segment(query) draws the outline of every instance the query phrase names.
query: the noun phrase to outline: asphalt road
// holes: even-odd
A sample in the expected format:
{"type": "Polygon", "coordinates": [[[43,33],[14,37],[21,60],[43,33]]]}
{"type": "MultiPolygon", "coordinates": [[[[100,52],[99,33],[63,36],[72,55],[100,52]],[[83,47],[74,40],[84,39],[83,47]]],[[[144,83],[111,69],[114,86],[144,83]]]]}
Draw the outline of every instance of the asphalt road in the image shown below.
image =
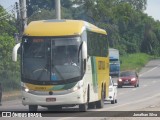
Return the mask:
{"type": "MultiPolygon", "coordinates": [[[[65,113],[59,112],[58,113],[56,112],[50,113],[47,115],[52,116],[57,116],[53,118],[55,119],[60,120],[72,119],[76,119],[74,118],[77,117],[83,116],[82,117],[78,119],[81,119],[83,117],[90,116],[86,119],[96,119],[105,120],[105,118],[96,118],[97,117],[91,118],[94,116],[95,116],[99,117],[102,113],[103,115],[105,110],[106,114],[113,112],[112,113],[117,113],[113,111],[138,111],[155,110],[155,109],[152,108],[157,108],[155,107],[160,106],[160,60],[152,60],[143,68],[139,74],[140,84],[140,86],[136,88],[132,87],[128,87],[118,88],[118,103],[116,104],[110,104],[109,102],[105,102],[105,105],[103,109],[90,109],[89,112],[82,113],[80,112],[76,112],[77,109],[76,107],[74,108],[65,108],[64,111],[70,111],[68,110],[75,111],[75,112],[63,112],[65,113]],[[99,111],[97,112],[94,111],[99,111]]],[[[3,101],[3,105],[1,106],[0,107],[0,111],[26,111],[28,110],[28,106],[23,106],[20,99],[16,99],[18,100],[7,101],[3,101]]],[[[39,111],[43,111],[47,112],[47,109],[45,108],[39,107],[39,111]]],[[[156,111],[159,111],[160,113],[160,109],[156,109],[156,111]]],[[[118,78],[114,78],[114,81],[118,80],[116,79],[118,78]]],[[[49,119],[53,119],[48,117],[47,120],[49,119]]],[[[105,115],[103,116],[102,114],[102,117],[105,117],[105,115]]]]}

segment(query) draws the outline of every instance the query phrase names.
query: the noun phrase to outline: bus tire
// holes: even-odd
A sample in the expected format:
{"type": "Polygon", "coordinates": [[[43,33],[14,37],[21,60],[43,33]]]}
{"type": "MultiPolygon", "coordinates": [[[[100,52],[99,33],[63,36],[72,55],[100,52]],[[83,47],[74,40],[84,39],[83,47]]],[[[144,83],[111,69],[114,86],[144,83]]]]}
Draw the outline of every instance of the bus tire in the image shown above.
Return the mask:
{"type": "Polygon", "coordinates": [[[114,104],[115,102],[115,100],[111,100],[111,104],[114,104]]]}
{"type": "Polygon", "coordinates": [[[88,85],[87,94],[87,102],[83,104],[80,104],[79,107],[79,111],[84,112],[85,112],[89,109],[88,108],[90,97],[90,89],[88,85]]]}
{"type": "Polygon", "coordinates": [[[37,111],[38,107],[37,105],[29,105],[29,111],[37,111]]]}
{"type": "Polygon", "coordinates": [[[87,103],[83,104],[80,104],[79,107],[79,111],[82,112],[86,112],[88,108],[88,107],[87,103]]]}
{"type": "Polygon", "coordinates": [[[115,104],[115,94],[113,97],[113,100],[111,100],[111,104],[115,104]]]}
{"type": "Polygon", "coordinates": [[[96,108],[99,108],[97,109],[102,108],[104,107],[104,90],[102,89],[101,95],[101,99],[100,100],[96,102],[96,108]]]}
{"type": "Polygon", "coordinates": [[[89,109],[95,109],[95,103],[93,102],[91,103],[89,103],[88,106],[89,109]]]}

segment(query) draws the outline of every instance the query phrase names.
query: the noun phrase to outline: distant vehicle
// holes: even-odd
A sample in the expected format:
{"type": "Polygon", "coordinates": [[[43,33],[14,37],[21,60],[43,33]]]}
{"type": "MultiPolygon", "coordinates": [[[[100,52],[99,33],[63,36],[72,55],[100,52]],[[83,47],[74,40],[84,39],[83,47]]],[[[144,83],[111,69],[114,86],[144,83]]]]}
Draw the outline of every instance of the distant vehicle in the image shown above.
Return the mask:
{"type": "Polygon", "coordinates": [[[112,104],[117,103],[117,83],[114,83],[112,78],[110,77],[109,91],[109,95],[107,99],[106,97],[106,101],[110,101],[111,103],[112,104]]]}
{"type": "Polygon", "coordinates": [[[117,82],[118,82],[118,86],[119,88],[123,86],[127,86],[130,85],[135,87],[139,87],[139,80],[138,75],[136,71],[124,71],[120,73],[120,76],[117,82]]]}
{"type": "Polygon", "coordinates": [[[119,50],[111,48],[110,47],[109,52],[110,66],[110,76],[113,76],[111,77],[116,76],[118,77],[120,73],[120,63],[119,54],[119,50]]]}

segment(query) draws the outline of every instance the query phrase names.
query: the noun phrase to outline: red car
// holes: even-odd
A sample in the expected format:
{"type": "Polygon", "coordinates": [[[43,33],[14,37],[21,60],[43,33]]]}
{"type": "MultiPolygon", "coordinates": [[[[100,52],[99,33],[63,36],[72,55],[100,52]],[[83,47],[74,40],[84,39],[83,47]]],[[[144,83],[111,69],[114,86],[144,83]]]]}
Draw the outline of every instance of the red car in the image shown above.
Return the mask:
{"type": "Polygon", "coordinates": [[[120,73],[120,76],[117,82],[118,83],[118,87],[121,88],[122,86],[126,86],[131,85],[129,86],[139,87],[139,81],[138,74],[134,71],[124,71],[120,73]]]}

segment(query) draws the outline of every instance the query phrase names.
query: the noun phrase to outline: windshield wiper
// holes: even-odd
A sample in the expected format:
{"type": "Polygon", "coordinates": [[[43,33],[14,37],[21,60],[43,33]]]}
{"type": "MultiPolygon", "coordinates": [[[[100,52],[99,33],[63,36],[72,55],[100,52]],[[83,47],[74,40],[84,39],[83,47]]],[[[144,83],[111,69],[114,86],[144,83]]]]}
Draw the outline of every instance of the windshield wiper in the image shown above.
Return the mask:
{"type": "Polygon", "coordinates": [[[64,80],[65,80],[63,76],[61,74],[57,69],[53,63],[53,67],[56,72],[61,79],[64,80]]]}

